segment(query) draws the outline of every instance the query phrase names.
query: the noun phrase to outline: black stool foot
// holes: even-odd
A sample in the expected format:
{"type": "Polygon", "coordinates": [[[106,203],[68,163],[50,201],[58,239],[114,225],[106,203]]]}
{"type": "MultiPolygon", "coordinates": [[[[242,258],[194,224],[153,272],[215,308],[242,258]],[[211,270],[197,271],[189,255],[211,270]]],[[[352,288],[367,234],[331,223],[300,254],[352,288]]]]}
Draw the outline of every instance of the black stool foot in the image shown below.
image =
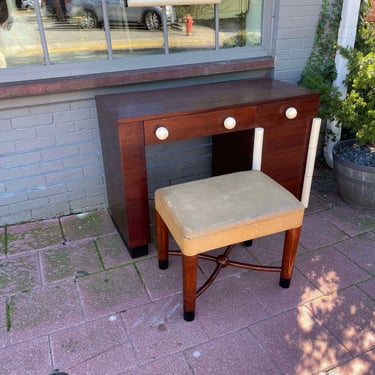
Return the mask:
{"type": "Polygon", "coordinates": [[[193,311],[188,311],[190,312],[184,311],[184,320],[189,322],[194,320],[195,318],[195,312],[193,311]]]}
{"type": "Polygon", "coordinates": [[[289,279],[280,278],[279,286],[283,288],[289,288],[290,286],[290,284],[291,280],[289,279]]]}
{"type": "Polygon", "coordinates": [[[168,267],[168,260],[159,260],[159,269],[164,270],[166,270],[168,267]]]}
{"type": "Polygon", "coordinates": [[[253,240],[248,240],[243,242],[244,246],[248,247],[252,246],[253,240]]]}

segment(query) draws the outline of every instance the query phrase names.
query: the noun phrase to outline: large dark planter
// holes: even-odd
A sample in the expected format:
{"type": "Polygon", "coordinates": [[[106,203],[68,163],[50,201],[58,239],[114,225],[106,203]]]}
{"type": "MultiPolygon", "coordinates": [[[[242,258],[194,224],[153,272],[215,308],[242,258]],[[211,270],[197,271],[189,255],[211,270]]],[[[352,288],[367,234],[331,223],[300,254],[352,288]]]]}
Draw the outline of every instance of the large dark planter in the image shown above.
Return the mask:
{"type": "Polygon", "coordinates": [[[375,208],[375,167],[360,165],[347,160],[344,160],[338,156],[338,153],[342,147],[348,146],[354,144],[356,140],[346,140],[336,144],[333,149],[333,165],[337,186],[338,192],[343,200],[351,204],[363,207],[368,207],[375,208]]]}

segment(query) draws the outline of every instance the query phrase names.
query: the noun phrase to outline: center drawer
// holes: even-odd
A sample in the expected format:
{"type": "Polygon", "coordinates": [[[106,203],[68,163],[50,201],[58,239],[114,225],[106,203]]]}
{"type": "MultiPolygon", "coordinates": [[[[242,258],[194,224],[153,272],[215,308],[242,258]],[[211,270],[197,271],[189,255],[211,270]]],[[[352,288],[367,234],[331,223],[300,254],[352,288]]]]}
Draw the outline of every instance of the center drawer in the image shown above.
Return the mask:
{"type": "Polygon", "coordinates": [[[144,121],[145,144],[154,144],[185,139],[202,137],[211,135],[228,133],[253,128],[255,125],[255,120],[256,106],[248,107],[232,108],[223,110],[193,114],[184,116],[168,117],[144,121]]]}

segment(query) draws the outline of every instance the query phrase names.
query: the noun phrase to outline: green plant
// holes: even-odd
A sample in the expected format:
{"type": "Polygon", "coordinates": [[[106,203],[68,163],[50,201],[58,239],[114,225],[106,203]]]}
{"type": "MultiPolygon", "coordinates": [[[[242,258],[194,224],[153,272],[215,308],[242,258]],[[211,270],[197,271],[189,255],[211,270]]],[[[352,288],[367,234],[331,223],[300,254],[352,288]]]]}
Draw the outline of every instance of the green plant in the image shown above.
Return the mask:
{"type": "Polygon", "coordinates": [[[320,93],[320,98],[319,115],[321,118],[333,120],[340,97],[339,90],[335,88],[331,85],[337,75],[335,63],[335,59],[337,48],[337,37],[340,24],[342,7],[343,0],[337,0],[331,1],[327,0],[323,0],[312,51],[308,59],[305,67],[298,82],[300,86],[316,90],[320,93]]]}
{"type": "Polygon", "coordinates": [[[361,7],[360,18],[358,24],[356,42],[353,48],[339,48],[340,52],[347,60],[348,73],[345,82],[348,89],[346,97],[340,103],[336,111],[335,115],[338,121],[347,132],[358,139],[360,144],[366,144],[375,147],[375,25],[366,21],[365,14],[367,13],[369,4],[365,0],[361,7]]]}

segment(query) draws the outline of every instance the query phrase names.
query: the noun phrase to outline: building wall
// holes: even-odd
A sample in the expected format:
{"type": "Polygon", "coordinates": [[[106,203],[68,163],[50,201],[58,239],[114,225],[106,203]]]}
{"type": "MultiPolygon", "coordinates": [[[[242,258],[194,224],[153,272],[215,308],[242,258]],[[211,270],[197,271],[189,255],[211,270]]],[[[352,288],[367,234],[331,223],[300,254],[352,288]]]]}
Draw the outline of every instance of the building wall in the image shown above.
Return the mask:
{"type": "MultiPolygon", "coordinates": [[[[0,226],[97,209],[107,205],[105,183],[101,151],[99,131],[94,96],[98,94],[144,89],[151,85],[136,85],[131,87],[92,90],[88,91],[14,99],[0,100],[0,226]]],[[[280,7],[276,6],[275,25],[273,39],[273,52],[276,59],[275,78],[293,83],[297,82],[311,50],[316,26],[322,0],[280,0],[280,7]]],[[[210,173],[210,138],[173,144],[154,146],[147,148],[148,171],[150,199],[155,188],[172,183],[203,177],[210,173]]],[[[185,84],[196,83],[211,79],[216,80],[242,77],[234,76],[203,78],[199,80],[186,80],[185,84]]],[[[263,72],[249,72],[248,76],[266,74],[263,72]]],[[[165,82],[164,85],[173,85],[177,82],[165,82]]]]}
{"type": "Polygon", "coordinates": [[[274,54],[276,58],[276,66],[274,78],[292,83],[296,83],[299,79],[302,71],[310,54],[314,42],[314,38],[322,2],[321,0],[279,0],[280,4],[279,11],[275,15],[276,33],[274,43],[274,54]]]}
{"type": "Polygon", "coordinates": [[[0,176],[0,225],[26,221],[102,207],[105,203],[105,191],[99,138],[95,104],[93,99],[89,100],[68,101],[43,105],[33,105],[0,110],[0,176]]]}

